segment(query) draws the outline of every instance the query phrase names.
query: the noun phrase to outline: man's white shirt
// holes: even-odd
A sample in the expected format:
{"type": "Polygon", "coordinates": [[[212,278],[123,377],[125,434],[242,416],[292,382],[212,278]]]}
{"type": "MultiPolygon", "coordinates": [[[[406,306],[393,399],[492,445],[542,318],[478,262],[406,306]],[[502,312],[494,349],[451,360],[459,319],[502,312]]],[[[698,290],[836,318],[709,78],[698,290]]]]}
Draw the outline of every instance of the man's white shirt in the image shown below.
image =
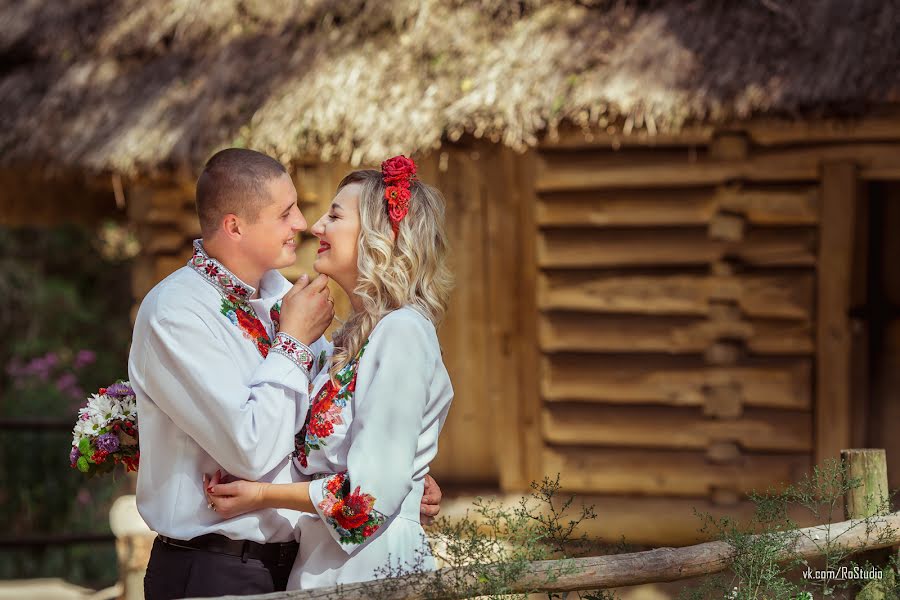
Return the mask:
{"type": "Polygon", "coordinates": [[[309,349],[284,333],[276,333],[277,308],[292,284],[275,270],[264,274],[258,294],[204,252],[198,240],[192,260],[157,285],[144,299],[136,318],[128,371],[137,398],[141,455],[136,497],[139,511],[151,529],[165,536],[185,540],[211,533],[263,543],[293,541],[300,512],[283,509],[255,511],[226,521],[208,507],[202,477],[219,469],[241,479],[280,483],[292,482],[291,456],[295,434],[302,428],[309,405],[309,387],[313,353],[329,343],[323,337],[309,349]]]}

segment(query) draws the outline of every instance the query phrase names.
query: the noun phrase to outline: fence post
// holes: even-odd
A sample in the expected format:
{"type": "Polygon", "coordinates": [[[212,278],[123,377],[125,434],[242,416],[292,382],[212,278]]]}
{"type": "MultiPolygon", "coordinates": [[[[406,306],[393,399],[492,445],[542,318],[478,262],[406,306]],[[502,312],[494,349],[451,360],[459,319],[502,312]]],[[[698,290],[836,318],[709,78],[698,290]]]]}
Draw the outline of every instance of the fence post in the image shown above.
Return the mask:
{"type": "MultiPolygon", "coordinates": [[[[859,479],[859,486],[847,492],[845,500],[845,518],[850,519],[864,519],[889,510],[890,499],[885,449],[846,449],[841,451],[841,458],[844,465],[846,479],[859,479]]],[[[882,581],[873,580],[867,583],[857,595],[855,600],[882,600],[886,598],[885,589],[893,588],[894,576],[893,570],[889,566],[884,571],[882,581]]],[[[865,558],[878,560],[887,557],[882,550],[866,553],[865,558]]]]}
{"type": "Polygon", "coordinates": [[[845,518],[850,519],[862,519],[873,516],[880,511],[884,511],[889,500],[889,493],[886,460],[886,454],[884,449],[846,449],[841,451],[841,458],[845,466],[847,478],[857,478],[861,481],[861,485],[849,491],[845,499],[845,518]]]}

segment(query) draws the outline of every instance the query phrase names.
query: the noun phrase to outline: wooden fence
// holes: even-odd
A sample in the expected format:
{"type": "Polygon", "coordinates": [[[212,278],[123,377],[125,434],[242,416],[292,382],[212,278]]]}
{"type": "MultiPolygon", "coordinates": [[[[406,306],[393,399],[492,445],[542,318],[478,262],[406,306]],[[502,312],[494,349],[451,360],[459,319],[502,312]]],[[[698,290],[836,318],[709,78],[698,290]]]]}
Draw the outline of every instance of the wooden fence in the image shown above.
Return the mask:
{"type": "MultiPolygon", "coordinates": [[[[735,549],[726,541],[713,541],[680,548],[660,548],[647,551],[605,556],[532,562],[522,577],[505,589],[504,593],[547,592],[565,592],[604,589],[649,583],[674,581],[721,572],[731,565],[735,549]]],[[[875,517],[876,513],[889,499],[885,454],[883,450],[844,450],[842,455],[848,477],[861,480],[861,485],[850,491],[845,498],[846,521],[796,530],[795,542],[778,556],[781,561],[796,557],[811,559],[825,555],[826,547],[820,540],[831,539],[832,547],[853,553],[900,545],[900,512],[875,517]]],[[[253,596],[227,596],[220,600],[306,600],[330,598],[361,599],[374,598],[393,600],[433,597],[436,579],[458,583],[459,593],[447,592],[445,598],[465,598],[488,593],[469,571],[444,569],[436,573],[424,573],[328,588],[282,592],[253,596]]]]}

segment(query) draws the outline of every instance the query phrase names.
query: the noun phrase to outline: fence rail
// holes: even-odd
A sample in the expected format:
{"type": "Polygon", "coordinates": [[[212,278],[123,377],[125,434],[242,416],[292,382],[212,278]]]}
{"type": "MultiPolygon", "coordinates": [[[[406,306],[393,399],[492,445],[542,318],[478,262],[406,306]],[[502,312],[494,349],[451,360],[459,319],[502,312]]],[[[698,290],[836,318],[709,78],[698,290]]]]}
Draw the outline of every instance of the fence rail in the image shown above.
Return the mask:
{"type": "MultiPolygon", "coordinates": [[[[734,550],[727,542],[715,541],[679,548],[662,548],[633,553],[585,558],[533,562],[524,576],[508,588],[508,593],[520,593],[536,591],[561,592],[592,590],[659,582],[674,581],[721,572],[730,565],[734,550]]],[[[854,552],[888,547],[900,543],[900,511],[874,520],[850,520],[829,525],[820,525],[796,530],[799,535],[793,547],[785,550],[780,558],[784,560],[798,555],[807,559],[822,556],[825,551],[823,541],[827,535],[835,546],[854,552]]],[[[457,581],[466,577],[446,569],[437,572],[303,591],[292,591],[250,596],[227,596],[219,600],[314,600],[340,598],[350,600],[377,598],[385,600],[411,600],[427,598],[434,588],[433,579],[438,576],[444,581],[457,581]]],[[[479,595],[477,581],[464,581],[459,594],[447,594],[446,598],[465,598],[479,595]]]]}

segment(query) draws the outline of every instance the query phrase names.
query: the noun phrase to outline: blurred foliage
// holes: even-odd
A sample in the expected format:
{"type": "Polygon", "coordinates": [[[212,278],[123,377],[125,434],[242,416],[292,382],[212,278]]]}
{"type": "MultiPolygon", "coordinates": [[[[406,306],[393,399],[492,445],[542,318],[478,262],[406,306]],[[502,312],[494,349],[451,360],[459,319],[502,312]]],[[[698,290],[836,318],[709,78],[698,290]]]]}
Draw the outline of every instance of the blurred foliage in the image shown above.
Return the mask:
{"type": "MultiPolygon", "coordinates": [[[[45,419],[73,423],[88,393],[127,375],[127,353],[131,332],[129,315],[133,302],[130,287],[130,251],[110,252],[109,232],[119,226],[114,223],[101,223],[95,232],[74,226],[52,229],[0,229],[0,296],[5,304],[0,316],[0,412],[1,419],[45,419]]],[[[0,530],[4,539],[73,534],[110,534],[108,511],[112,500],[129,487],[125,477],[88,480],[69,466],[71,429],[5,429],[0,437],[0,530]]],[[[112,584],[117,577],[114,545],[111,541],[81,544],[0,548],[0,578],[62,577],[73,582],[98,587],[112,584]]]]}

